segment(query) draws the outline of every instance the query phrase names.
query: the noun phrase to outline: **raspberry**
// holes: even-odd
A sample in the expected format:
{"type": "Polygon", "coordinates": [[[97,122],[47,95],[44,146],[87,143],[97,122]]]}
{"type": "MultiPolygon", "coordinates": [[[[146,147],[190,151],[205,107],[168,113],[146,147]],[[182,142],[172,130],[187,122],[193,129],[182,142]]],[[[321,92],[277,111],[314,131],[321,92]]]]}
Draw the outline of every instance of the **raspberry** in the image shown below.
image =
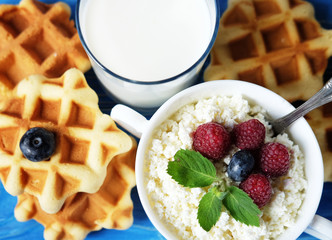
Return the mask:
{"type": "Polygon", "coordinates": [[[210,123],[206,123],[199,126],[196,130],[193,135],[193,148],[204,156],[210,159],[214,160],[218,160],[222,158],[227,152],[231,143],[230,135],[226,129],[221,125],[217,123],[211,122],[210,123]]]}
{"type": "Polygon", "coordinates": [[[268,143],[264,145],[263,146],[260,151],[259,163],[260,169],[261,167],[262,172],[271,177],[278,177],[284,175],[288,172],[289,167],[290,159],[287,147],[284,145],[280,143],[275,142],[273,143],[268,143]]]}
{"type": "Polygon", "coordinates": [[[249,196],[259,208],[263,207],[264,206],[270,201],[272,194],[272,188],[269,180],[265,175],[258,173],[254,173],[256,174],[251,174],[245,181],[241,182],[240,186],[239,187],[245,192],[249,195],[249,196]]]}
{"type": "Polygon", "coordinates": [[[242,150],[253,150],[258,148],[264,143],[265,135],[265,127],[259,120],[255,119],[251,119],[249,120],[241,123],[235,126],[233,130],[233,134],[235,143],[236,146],[242,150]]]}

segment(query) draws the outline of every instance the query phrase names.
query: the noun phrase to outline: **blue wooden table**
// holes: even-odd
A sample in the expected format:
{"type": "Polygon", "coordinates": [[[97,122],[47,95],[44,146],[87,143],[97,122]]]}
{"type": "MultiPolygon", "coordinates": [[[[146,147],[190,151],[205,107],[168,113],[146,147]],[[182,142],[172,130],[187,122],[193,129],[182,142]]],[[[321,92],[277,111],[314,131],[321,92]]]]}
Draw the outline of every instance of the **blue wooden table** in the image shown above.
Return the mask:
{"type": "MultiPolygon", "coordinates": [[[[4,239],[8,240],[13,239],[32,239],[37,240],[43,238],[43,232],[44,228],[40,224],[33,220],[23,223],[17,222],[13,214],[14,208],[16,204],[16,198],[8,194],[0,182],[0,240],[4,239]]],[[[116,230],[102,230],[97,232],[93,232],[88,235],[87,239],[124,239],[128,240],[133,239],[138,240],[142,239],[147,240],[164,239],[160,233],[156,230],[147,217],[143,209],[138,196],[136,187],[134,188],[131,195],[134,203],[134,223],[129,229],[124,231],[116,230]]],[[[314,5],[318,21],[326,28],[332,29],[332,0],[309,0],[314,5]]],[[[104,113],[109,113],[112,108],[115,104],[103,91],[100,86],[93,71],[91,70],[85,74],[90,86],[98,93],[100,101],[99,103],[100,107],[104,113]]],[[[317,213],[322,216],[332,220],[332,182],[327,182],[324,184],[323,195],[317,213]]],[[[326,79],[332,77],[332,61],[329,61],[329,65],[324,77],[326,79]]],[[[0,0],[0,4],[15,4],[19,3],[19,0],[0,0]]],[[[76,0],[65,0],[71,7],[73,13],[75,10],[76,0]]],[[[311,236],[304,233],[298,238],[303,240],[316,239],[311,236]]],[[[221,5],[221,9],[223,12],[227,5],[226,0],[220,0],[221,5]]],[[[48,3],[56,2],[56,0],[43,0],[43,2],[48,3]]]]}

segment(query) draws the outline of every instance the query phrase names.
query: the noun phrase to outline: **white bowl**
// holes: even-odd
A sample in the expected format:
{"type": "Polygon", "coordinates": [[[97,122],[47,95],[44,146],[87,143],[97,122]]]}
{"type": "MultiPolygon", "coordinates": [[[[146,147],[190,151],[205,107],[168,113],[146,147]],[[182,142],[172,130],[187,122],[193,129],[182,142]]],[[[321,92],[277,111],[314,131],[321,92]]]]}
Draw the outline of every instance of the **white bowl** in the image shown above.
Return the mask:
{"type": "MultiPolygon", "coordinates": [[[[217,95],[229,95],[240,94],[251,103],[259,105],[266,110],[269,116],[273,119],[280,117],[294,110],[294,107],[287,101],[275,93],[263,87],[253,84],[241,81],[231,80],[220,80],[199,84],[186,89],[175,95],[163,104],[156,112],[149,121],[136,113],[132,112],[120,105],[115,107],[112,111],[111,115],[114,120],[127,129],[135,135],[141,138],[139,142],[136,160],[136,178],[138,191],[141,202],[150,220],[162,235],[168,239],[176,239],[176,235],[167,228],[160,219],[149,203],[146,186],[144,184],[144,161],[148,147],[150,146],[153,130],[174,113],[183,106],[201,99],[217,95]]],[[[308,182],[306,195],[302,205],[295,225],[287,229],[278,239],[296,239],[310,224],[313,228],[315,225],[314,217],[321,198],[323,183],[323,164],[321,152],[318,143],[312,130],[304,118],[300,118],[287,129],[290,137],[300,148],[304,155],[305,161],[305,172],[308,182]]],[[[324,219],[325,227],[332,229],[331,223],[324,219]]]]}

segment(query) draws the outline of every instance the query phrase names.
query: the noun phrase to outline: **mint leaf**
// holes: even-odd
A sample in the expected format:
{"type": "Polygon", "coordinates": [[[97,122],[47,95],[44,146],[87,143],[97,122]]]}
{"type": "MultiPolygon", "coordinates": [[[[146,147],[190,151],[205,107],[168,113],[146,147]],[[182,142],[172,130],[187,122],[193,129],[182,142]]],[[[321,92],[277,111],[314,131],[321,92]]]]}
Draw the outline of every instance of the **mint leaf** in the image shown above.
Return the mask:
{"type": "Polygon", "coordinates": [[[195,187],[205,187],[211,185],[216,179],[216,170],[213,164],[199,153],[195,151],[189,150],[185,150],[181,149],[176,153],[174,157],[175,161],[170,161],[168,164],[167,172],[171,175],[173,179],[183,186],[192,188],[195,187]]]}
{"type": "Polygon", "coordinates": [[[219,219],[221,215],[222,201],[225,197],[227,194],[227,192],[219,192],[217,188],[213,186],[213,188],[209,190],[209,192],[204,195],[200,201],[199,205],[198,210],[197,218],[201,227],[206,231],[208,232],[216,223],[219,219]]]}
{"type": "Polygon", "coordinates": [[[237,187],[233,186],[227,188],[228,193],[223,200],[223,203],[234,219],[241,222],[246,224],[247,225],[259,226],[259,216],[258,216],[261,212],[257,206],[258,205],[254,204],[252,199],[243,191],[237,187]]]}

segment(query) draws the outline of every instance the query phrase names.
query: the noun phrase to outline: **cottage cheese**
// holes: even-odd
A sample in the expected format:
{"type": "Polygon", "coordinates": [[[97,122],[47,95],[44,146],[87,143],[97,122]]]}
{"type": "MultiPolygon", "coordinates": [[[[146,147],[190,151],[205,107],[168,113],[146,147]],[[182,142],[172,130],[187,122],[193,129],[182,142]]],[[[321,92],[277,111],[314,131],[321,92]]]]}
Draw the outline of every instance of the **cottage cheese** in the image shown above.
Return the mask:
{"type": "MultiPolygon", "coordinates": [[[[252,106],[240,95],[234,96],[218,96],[206,99],[184,106],[171,117],[162,123],[155,131],[146,155],[144,171],[149,200],[154,210],[171,231],[177,234],[179,239],[275,239],[290,226],[294,224],[305,195],[307,183],[304,172],[304,159],[299,147],[290,140],[287,134],[280,135],[276,138],[272,137],[271,127],[265,119],[266,112],[258,106],[252,106]],[[272,183],[273,189],[273,195],[271,201],[262,210],[262,214],[260,218],[260,227],[248,226],[237,221],[224,209],[220,218],[214,227],[208,232],[204,231],[200,226],[197,219],[197,213],[199,202],[208,189],[196,188],[186,188],[174,181],[166,171],[168,162],[173,160],[174,154],[180,149],[192,149],[192,132],[201,124],[212,121],[222,123],[229,131],[236,124],[252,118],[258,119],[266,126],[267,132],[265,142],[277,141],[287,146],[290,150],[290,169],[287,175],[279,178],[272,183]]],[[[229,155],[216,165],[218,176],[230,181],[226,174],[227,165],[231,159],[231,155],[237,151],[234,146],[229,155]]]]}

